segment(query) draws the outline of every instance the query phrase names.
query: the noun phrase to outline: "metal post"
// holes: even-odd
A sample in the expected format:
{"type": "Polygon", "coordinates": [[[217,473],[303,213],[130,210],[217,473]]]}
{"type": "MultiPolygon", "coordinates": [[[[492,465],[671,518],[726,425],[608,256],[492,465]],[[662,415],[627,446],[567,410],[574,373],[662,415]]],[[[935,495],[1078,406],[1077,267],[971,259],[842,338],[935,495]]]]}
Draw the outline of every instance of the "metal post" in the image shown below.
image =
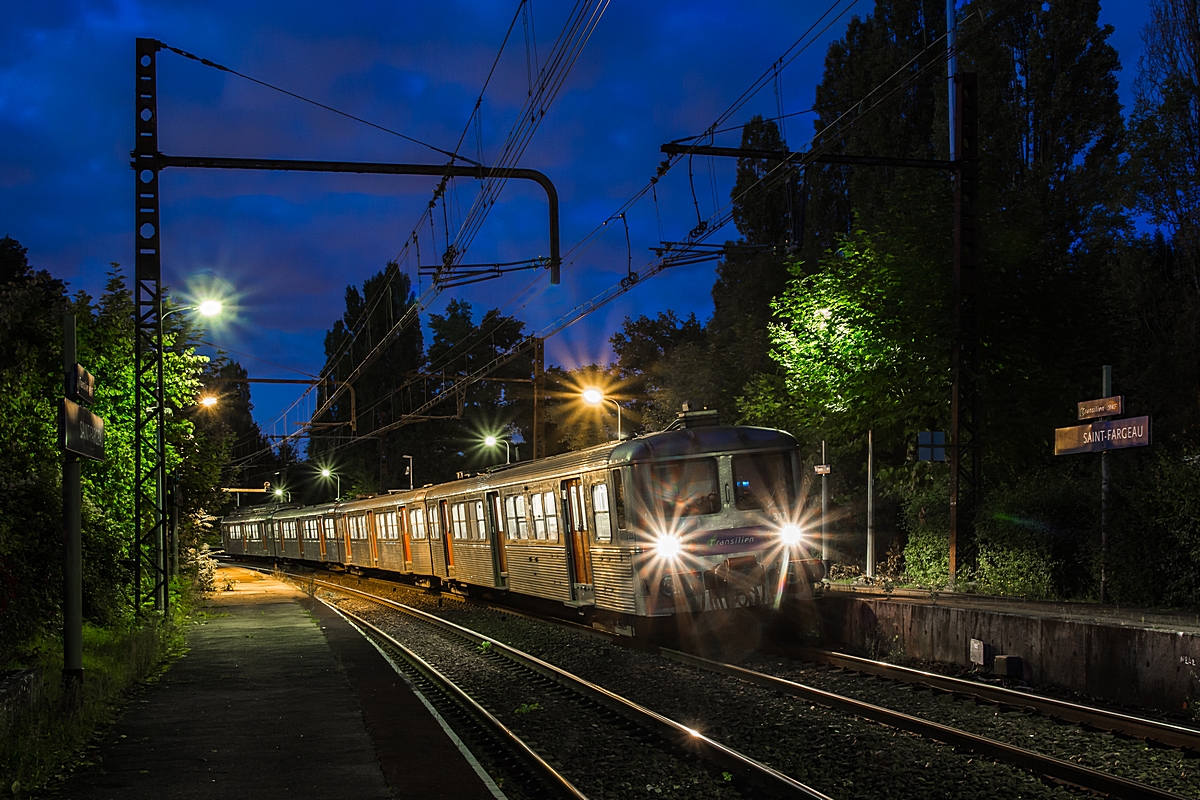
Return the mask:
{"type": "Polygon", "coordinates": [[[172,487],[172,527],[171,540],[172,562],[172,576],[178,580],[179,574],[179,467],[177,466],[173,472],[172,487]]]}
{"type": "MultiPolygon", "coordinates": [[[[827,525],[828,513],[828,489],[827,485],[828,475],[824,474],[821,477],[821,557],[823,561],[828,562],[829,556],[827,525]]],[[[822,444],[822,464],[828,464],[826,453],[826,443],[823,439],[822,444]]]]}
{"type": "Polygon", "coordinates": [[[534,340],[533,391],[533,454],[535,459],[544,458],[546,454],[545,411],[544,405],[545,393],[544,370],[544,339],[539,337],[534,340]]]}
{"type": "MultiPolygon", "coordinates": [[[[63,506],[63,632],[64,662],[62,676],[64,695],[71,710],[78,710],[82,695],[83,668],[82,659],[82,583],[81,516],[82,495],[81,482],[81,465],[79,456],[64,449],[62,484],[63,506]]],[[[63,314],[64,340],[64,397],[70,397],[74,394],[73,379],[77,360],[75,315],[63,314]]]]}
{"type": "Polygon", "coordinates": [[[873,578],[875,574],[875,546],[874,513],[873,468],[873,431],[868,431],[868,487],[867,510],[867,558],[866,573],[868,578],[873,578]]]}
{"type": "MultiPolygon", "coordinates": [[[[413,455],[403,455],[402,457],[408,462],[407,467],[407,472],[409,479],[409,489],[410,491],[414,488],[413,477],[414,479],[413,466],[413,455]]],[[[340,484],[339,486],[339,496],[340,494],[340,484]]]]}
{"type": "Polygon", "coordinates": [[[164,419],[160,210],[159,186],[160,158],[158,147],[156,61],[161,44],[154,39],[136,39],[135,92],[135,147],[131,164],[135,172],[135,277],[134,294],[135,322],[134,538],[131,555],[134,568],[134,611],[140,615],[143,601],[143,567],[150,567],[150,586],[157,610],[166,612],[164,481],[164,444],[162,435],[164,419]]]}
{"type": "Polygon", "coordinates": [[[981,452],[979,444],[980,411],[976,382],[980,367],[978,287],[978,255],[977,82],[974,72],[956,76],[957,143],[954,178],[955,196],[953,287],[954,336],[951,357],[952,379],[950,447],[949,582],[955,588],[959,566],[971,562],[974,550],[974,534],[981,484],[981,452]]]}
{"type": "Polygon", "coordinates": [[[957,57],[955,53],[957,33],[956,0],[946,0],[947,51],[948,55],[947,67],[948,85],[949,145],[950,160],[956,160],[957,149],[958,121],[956,113],[956,97],[955,76],[957,72],[957,57]]]}
{"type": "MultiPolygon", "coordinates": [[[[1101,481],[1100,525],[1101,529],[1101,559],[1100,602],[1104,603],[1106,599],[1107,520],[1108,498],[1110,481],[1107,451],[1100,451],[1101,481]]],[[[1102,371],[1102,398],[1112,397],[1112,365],[1104,365],[1102,371]]]]}

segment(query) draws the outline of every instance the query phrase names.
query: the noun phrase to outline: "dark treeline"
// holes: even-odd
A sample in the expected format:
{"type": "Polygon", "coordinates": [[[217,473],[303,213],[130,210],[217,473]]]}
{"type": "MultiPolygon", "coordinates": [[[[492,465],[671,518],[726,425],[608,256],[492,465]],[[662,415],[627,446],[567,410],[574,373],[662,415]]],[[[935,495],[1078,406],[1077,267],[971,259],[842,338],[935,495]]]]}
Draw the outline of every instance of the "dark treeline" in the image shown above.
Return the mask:
{"type": "MultiPolygon", "coordinates": [[[[84,614],[89,623],[120,626],[132,617],[132,544],[135,534],[133,501],[134,447],[133,297],[122,272],[115,263],[99,299],[80,292],[70,296],[65,283],[30,265],[27,252],[14,238],[0,238],[0,394],[0,438],[0,560],[0,663],[5,663],[44,634],[55,636],[60,627],[62,542],[61,453],[58,446],[58,405],[63,393],[62,354],[62,314],[75,315],[79,361],[97,378],[92,410],[105,420],[105,460],[82,462],[83,494],[82,519],[84,614]]],[[[164,319],[165,439],[170,496],[178,498],[183,550],[201,541],[211,530],[207,517],[227,501],[219,487],[237,484],[243,476],[227,465],[241,436],[261,436],[249,415],[249,397],[244,385],[222,384],[223,403],[211,411],[196,404],[206,376],[245,374],[221,356],[212,361],[194,352],[200,335],[184,312],[164,319]]]]}
{"type": "MultiPolygon", "coordinates": [[[[1053,457],[1053,428],[1074,424],[1076,401],[1100,397],[1102,364],[1114,365],[1114,392],[1125,395],[1128,415],[1152,414],[1154,446],[1114,453],[1108,562],[1109,598],[1122,602],[1200,606],[1200,363],[1200,284],[1198,280],[1200,105],[1196,66],[1200,42],[1194,3],[1157,1],[1137,71],[1136,104],[1125,118],[1117,96],[1118,58],[1098,20],[1098,0],[1060,0],[1023,7],[970,44],[959,66],[980,76],[982,374],[984,498],[973,577],[979,590],[1063,597],[1096,597],[1101,569],[1098,456],[1053,457]]],[[[950,388],[952,185],[947,175],[923,170],[820,165],[766,190],[760,181],[778,162],[742,158],[733,194],[740,245],[749,245],[720,263],[713,291],[714,314],[705,324],[668,313],[629,320],[613,340],[616,375],[648,394],[637,408],[645,425],[660,424],[684,401],[720,408],[728,420],[787,428],[816,462],[827,441],[839,514],[835,552],[842,563],[863,566],[867,434],[876,441],[880,567],[891,576],[940,587],[946,582],[947,466],[916,461],[917,432],[948,429],[950,388]]],[[[816,134],[905,64],[919,71],[928,45],[944,32],[944,3],[879,0],[871,16],[852,20],[844,37],[830,46],[816,98],[816,134]]],[[[911,90],[892,110],[855,129],[838,151],[862,155],[944,159],[949,156],[945,73],[911,90]]],[[[785,149],[777,124],[756,118],[744,126],[743,147],[785,149]]],[[[1006,4],[981,0],[961,9],[965,37],[1006,4]]]]}

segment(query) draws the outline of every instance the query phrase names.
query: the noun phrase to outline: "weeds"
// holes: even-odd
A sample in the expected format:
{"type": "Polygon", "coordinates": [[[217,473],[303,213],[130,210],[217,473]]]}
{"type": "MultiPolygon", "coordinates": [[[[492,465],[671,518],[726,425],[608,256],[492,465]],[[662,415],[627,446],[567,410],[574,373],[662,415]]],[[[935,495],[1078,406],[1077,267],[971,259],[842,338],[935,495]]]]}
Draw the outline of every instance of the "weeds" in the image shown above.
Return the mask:
{"type": "Polygon", "coordinates": [[[486,654],[491,653],[493,645],[491,641],[484,641],[477,646],[476,650],[481,653],[486,654]]]}
{"type": "Polygon", "coordinates": [[[189,586],[172,583],[172,617],[166,620],[152,613],[138,622],[130,619],[105,627],[85,623],[83,631],[83,653],[84,679],[78,712],[70,713],[60,678],[62,663],[62,641],[56,637],[42,637],[27,644],[7,666],[40,669],[43,676],[42,689],[32,709],[0,732],[0,796],[25,796],[93,761],[95,746],[85,746],[103,725],[113,722],[125,697],[140,685],[156,680],[185,649],[184,630],[197,595],[189,586]]]}
{"type": "Polygon", "coordinates": [[[535,703],[523,703],[515,709],[514,713],[521,714],[527,714],[533,712],[543,710],[539,703],[533,702],[535,703]]]}

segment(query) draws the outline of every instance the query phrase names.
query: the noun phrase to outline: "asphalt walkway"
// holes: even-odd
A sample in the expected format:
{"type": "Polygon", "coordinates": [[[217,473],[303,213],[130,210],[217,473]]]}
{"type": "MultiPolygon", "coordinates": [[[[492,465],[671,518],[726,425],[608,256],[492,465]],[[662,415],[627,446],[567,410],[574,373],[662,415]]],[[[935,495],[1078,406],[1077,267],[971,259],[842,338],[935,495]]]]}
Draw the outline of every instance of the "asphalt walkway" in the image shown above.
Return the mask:
{"type": "Polygon", "coordinates": [[[118,798],[137,800],[236,798],[376,799],[395,798],[492,798],[497,796],[391,665],[341,617],[289,585],[243,568],[222,566],[217,583],[232,589],[217,592],[205,609],[209,616],[189,636],[189,653],[132,702],[105,737],[98,766],[76,773],[54,795],[91,800],[118,798]]]}

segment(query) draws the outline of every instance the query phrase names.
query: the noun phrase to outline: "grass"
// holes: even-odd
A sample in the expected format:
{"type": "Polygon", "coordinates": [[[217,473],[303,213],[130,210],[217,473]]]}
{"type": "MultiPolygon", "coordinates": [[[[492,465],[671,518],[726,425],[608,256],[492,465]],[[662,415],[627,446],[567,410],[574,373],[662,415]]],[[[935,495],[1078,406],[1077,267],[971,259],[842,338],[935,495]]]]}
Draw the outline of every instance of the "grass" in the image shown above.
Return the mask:
{"type": "Polygon", "coordinates": [[[97,745],[90,744],[102,726],[111,723],[132,691],[158,678],[185,650],[184,631],[195,603],[186,594],[173,593],[171,619],[165,620],[153,614],[137,622],[130,621],[105,627],[85,624],[83,632],[84,682],[80,709],[72,714],[66,707],[61,685],[62,643],[58,637],[45,637],[28,644],[17,661],[6,667],[43,669],[42,693],[35,707],[0,734],[0,797],[24,797],[66,776],[75,769],[91,762],[97,745]]]}

